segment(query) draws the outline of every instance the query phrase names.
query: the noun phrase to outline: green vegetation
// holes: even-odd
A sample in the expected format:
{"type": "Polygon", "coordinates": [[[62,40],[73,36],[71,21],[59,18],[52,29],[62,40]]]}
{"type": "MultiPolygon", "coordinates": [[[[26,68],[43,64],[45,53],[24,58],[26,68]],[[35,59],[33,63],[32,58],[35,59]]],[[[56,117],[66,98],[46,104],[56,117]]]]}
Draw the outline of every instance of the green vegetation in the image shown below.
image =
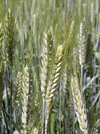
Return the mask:
{"type": "Polygon", "coordinates": [[[100,134],[100,4],[99,0],[51,0],[6,0],[0,0],[0,120],[1,134],[12,134],[18,132],[24,134],[100,134]]]}

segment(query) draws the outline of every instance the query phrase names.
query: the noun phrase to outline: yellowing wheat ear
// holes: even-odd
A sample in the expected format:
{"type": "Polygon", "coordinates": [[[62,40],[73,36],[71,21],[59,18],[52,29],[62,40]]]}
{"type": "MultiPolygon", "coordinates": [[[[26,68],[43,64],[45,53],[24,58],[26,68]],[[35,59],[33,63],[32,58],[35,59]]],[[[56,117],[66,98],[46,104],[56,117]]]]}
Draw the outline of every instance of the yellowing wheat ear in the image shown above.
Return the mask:
{"type": "Polygon", "coordinates": [[[79,84],[77,76],[71,76],[71,89],[73,97],[74,104],[77,117],[79,122],[80,128],[85,134],[88,134],[87,123],[87,119],[86,110],[84,104],[83,105],[82,95],[79,88],[79,84]]]}
{"type": "Polygon", "coordinates": [[[27,112],[28,100],[29,86],[29,73],[27,65],[26,68],[25,66],[23,70],[22,83],[22,122],[23,126],[22,124],[23,130],[22,129],[23,133],[23,134],[26,133],[27,129],[26,122],[27,124],[27,112]]]}
{"type": "Polygon", "coordinates": [[[55,60],[55,62],[51,73],[49,81],[47,86],[46,101],[46,112],[45,127],[45,134],[47,134],[47,127],[49,115],[50,109],[50,105],[52,98],[54,95],[54,93],[56,89],[57,88],[61,73],[62,61],[63,56],[62,51],[62,45],[59,45],[57,49],[55,60]]]}

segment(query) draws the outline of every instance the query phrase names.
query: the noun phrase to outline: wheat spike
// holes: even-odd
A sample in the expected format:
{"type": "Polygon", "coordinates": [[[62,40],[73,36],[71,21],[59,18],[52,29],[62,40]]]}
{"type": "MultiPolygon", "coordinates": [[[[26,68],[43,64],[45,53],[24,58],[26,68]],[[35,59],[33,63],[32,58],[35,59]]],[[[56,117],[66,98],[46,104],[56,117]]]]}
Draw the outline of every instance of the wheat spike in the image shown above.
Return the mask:
{"type": "Polygon", "coordinates": [[[23,127],[22,125],[23,129],[23,133],[26,133],[27,128],[26,123],[27,125],[27,111],[28,101],[29,87],[29,76],[28,67],[26,67],[28,66],[24,67],[23,71],[22,82],[22,121],[23,127]]]}
{"type": "MultiPolygon", "coordinates": [[[[0,23],[0,51],[1,57],[0,55],[1,60],[3,60],[3,63],[6,64],[8,60],[7,45],[6,47],[5,40],[4,41],[5,37],[6,36],[2,27],[2,23],[0,23]]],[[[0,66],[0,71],[1,69],[1,65],[0,66]]],[[[1,64],[2,64],[2,62],[0,63],[1,64]]]]}
{"type": "Polygon", "coordinates": [[[21,92],[22,82],[22,72],[18,71],[17,78],[17,86],[15,95],[14,99],[15,107],[17,104],[19,108],[19,97],[21,92]]]}
{"type": "Polygon", "coordinates": [[[58,85],[59,80],[61,71],[62,63],[62,56],[63,58],[62,51],[62,45],[61,45],[59,46],[58,46],[55,59],[55,63],[53,67],[51,75],[48,83],[46,97],[46,109],[47,113],[46,111],[45,127],[45,134],[47,134],[47,127],[49,116],[50,109],[50,105],[52,98],[54,95],[54,93],[58,85]]]}
{"type": "MultiPolygon", "coordinates": [[[[46,90],[49,76],[50,74],[51,65],[52,51],[53,43],[53,39],[52,26],[46,35],[46,33],[44,33],[44,40],[43,41],[44,45],[42,55],[42,61],[41,76],[41,90],[43,94],[42,93],[43,101],[43,119],[42,124],[44,124],[44,115],[45,101],[46,90]]],[[[42,128],[42,134],[44,130],[42,128]]]]}
{"type": "Polygon", "coordinates": [[[79,60],[81,67],[83,67],[85,62],[86,50],[86,38],[84,34],[83,27],[83,23],[80,24],[80,28],[79,41],[79,60]]]}
{"type": "Polygon", "coordinates": [[[15,44],[14,31],[14,19],[12,15],[12,13],[9,7],[6,18],[6,21],[5,26],[6,24],[5,33],[5,37],[4,35],[5,40],[5,44],[7,48],[8,60],[10,68],[12,68],[13,63],[14,51],[15,44]]]}
{"type": "Polygon", "coordinates": [[[42,56],[43,60],[42,61],[41,76],[41,90],[43,94],[42,96],[45,97],[46,92],[46,88],[48,80],[47,80],[49,76],[51,63],[52,51],[53,40],[52,35],[52,28],[48,31],[47,35],[45,32],[44,37],[44,44],[42,56]]]}
{"type": "Polygon", "coordinates": [[[85,107],[83,103],[82,96],[82,95],[79,88],[79,84],[77,76],[75,75],[76,76],[72,76],[71,79],[71,89],[73,97],[74,104],[75,108],[76,112],[75,110],[80,126],[80,129],[85,133],[87,134],[88,133],[87,124],[87,116],[85,110],[86,112],[85,107]]]}

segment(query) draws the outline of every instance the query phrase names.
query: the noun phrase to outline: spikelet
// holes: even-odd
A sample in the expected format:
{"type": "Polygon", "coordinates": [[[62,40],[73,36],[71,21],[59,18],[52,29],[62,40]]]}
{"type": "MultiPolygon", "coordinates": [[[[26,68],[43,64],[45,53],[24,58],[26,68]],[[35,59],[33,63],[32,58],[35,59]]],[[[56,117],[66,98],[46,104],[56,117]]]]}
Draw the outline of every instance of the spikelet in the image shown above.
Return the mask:
{"type": "Polygon", "coordinates": [[[28,101],[29,87],[29,76],[28,67],[26,67],[28,66],[24,67],[23,71],[22,82],[22,122],[23,134],[26,133],[27,129],[27,125],[26,127],[27,121],[27,111],[28,101]]]}
{"type": "Polygon", "coordinates": [[[79,60],[81,67],[83,67],[85,62],[86,50],[86,38],[84,34],[83,27],[83,23],[80,24],[80,28],[79,41],[79,60]]]}
{"type": "Polygon", "coordinates": [[[37,128],[33,128],[32,133],[33,134],[38,134],[38,129],[37,128]]]}
{"type": "Polygon", "coordinates": [[[16,107],[16,104],[19,108],[19,97],[21,92],[22,82],[22,72],[18,71],[17,78],[17,86],[14,99],[14,104],[16,107]]]}
{"type": "Polygon", "coordinates": [[[12,13],[9,7],[8,12],[6,17],[6,21],[5,25],[6,23],[5,34],[5,44],[7,48],[8,59],[10,68],[12,68],[13,64],[14,50],[15,45],[14,30],[14,19],[12,15],[12,13]]]}
{"type": "Polygon", "coordinates": [[[87,117],[85,107],[83,103],[82,96],[82,95],[79,88],[79,84],[78,79],[76,74],[75,76],[71,76],[71,89],[73,97],[74,104],[75,108],[76,111],[75,111],[79,122],[80,128],[83,132],[87,134],[88,133],[87,124],[87,117]]]}
{"type": "Polygon", "coordinates": [[[62,56],[63,58],[62,51],[62,45],[61,45],[59,46],[58,46],[55,59],[55,63],[53,67],[51,75],[48,83],[46,97],[46,110],[47,110],[45,122],[45,134],[47,134],[47,127],[49,115],[50,108],[50,104],[53,96],[54,96],[54,93],[58,85],[58,84],[60,77],[61,70],[62,64],[62,56]]]}
{"type": "Polygon", "coordinates": [[[96,121],[95,122],[93,132],[93,134],[98,134],[99,132],[98,133],[99,123],[99,119],[96,121]]]}
{"type": "Polygon", "coordinates": [[[42,58],[43,60],[42,61],[41,76],[41,90],[43,94],[42,96],[45,97],[47,84],[49,75],[50,75],[50,68],[51,64],[52,50],[53,41],[52,32],[52,28],[48,31],[47,35],[45,32],[44,37],[44,45],[43,49],[42,58]]]}

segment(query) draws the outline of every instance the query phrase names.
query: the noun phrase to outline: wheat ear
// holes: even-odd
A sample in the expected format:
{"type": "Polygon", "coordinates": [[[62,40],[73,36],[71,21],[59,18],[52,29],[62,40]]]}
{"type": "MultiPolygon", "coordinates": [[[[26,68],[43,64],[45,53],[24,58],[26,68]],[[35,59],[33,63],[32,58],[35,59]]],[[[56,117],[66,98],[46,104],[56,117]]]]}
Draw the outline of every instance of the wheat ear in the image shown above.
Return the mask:
{"type": "Polygon", "coordinates": [[[42,61],[41,76],[41,90],[43,94],[42,96],[45,97],[46,92],[47,80],[49,76],[50,72],[51,61],[52,55],[52,49],[53,41],[52,32],[52,28],[48,31],[47,35],[45,32],[44,35],[44,42],[43,40],[44,45],[42,55],[42,61]]]}
{"type": "Polygon", "coordinates": [[[4,35],[5,39],[5,43],[7,48],[8,59],[10,70],[12,68],[13,64],[14,50],[15,45],[14,30],[14,19],[12,15],[12,13],[9,7],[6,18],[6,21],[5,26],[6,24],[5,29],[5,37],[4,35]]]}
{"type": "Polygon", "coordinates": [[[79,88],[79,82],[77,76],[75,75],[76,76],[71,76],[71,89],[73,97],[74,104],[76,112],[77,117],[79,122],[80,128],[84,133],[85,134],[89,133],[88,132],[87,125],[87,118],[86,111],[84,103],[83,105],[82,95],[79,88]]]}
{"type": "Polygon", "coordinates": [[[83,27],[83,23],[80,24],[80,28],[79,41],[79,60],[81,67],[83,67],[85,62],[86,50],[86,38],[84,34],[83,27]]]}
{"type": "MultiPolygon", "coordinates": [[[[52,54],[53,40],[52,32],[52,28],[51,27],[47,34],[45,32],[44,35],[44,40],[43,41],[44,45],[42,53],[42,61],[41,76],[41,88],[43,99],[43,117],[42,126],[44,123],[44,117],[45,111],[44,113],[45,105],[45,97],[46,91],[48,80],[50,74],[51,62],[52,54]]],[[[42,128],[42,133],[44,133],[43,130],[44,132],[44,128],[42,128]]]]}
{"type": "Polygon", "coordinates": [[[18,71],[17,78],[17,85],[14,99],[14,103],[15,107],[17,104],[19,108],[19,97],[21,92],[22,82],[22,72],[18,71]]]}
{"type": "Polygon", "coordinates": [[[27,125],[26,127],[27,121],[27,111],[28,101],[29,87],[29,73],[27,65],[26,68],[25,66],[23,70],[22,83],[22,125],[23,131],[22,129],[23,133],[26,133],[27,129],[27,125]]]}
{"type": "Polygon", "coordinates": [[[52,98],[54,95],[54,93],[58,85],[58,83],[60,78],[62,63],[62,56],[63,58],[62,51],[62,45],[58,46],[56,55],[55,60],[55,61],[52,71],[48,84],[47,88],[46,99],[46,112],[45,127],[45,134],[47,134],[47,127],[49,116],[50,109],[50,105],[52,98]]]}

